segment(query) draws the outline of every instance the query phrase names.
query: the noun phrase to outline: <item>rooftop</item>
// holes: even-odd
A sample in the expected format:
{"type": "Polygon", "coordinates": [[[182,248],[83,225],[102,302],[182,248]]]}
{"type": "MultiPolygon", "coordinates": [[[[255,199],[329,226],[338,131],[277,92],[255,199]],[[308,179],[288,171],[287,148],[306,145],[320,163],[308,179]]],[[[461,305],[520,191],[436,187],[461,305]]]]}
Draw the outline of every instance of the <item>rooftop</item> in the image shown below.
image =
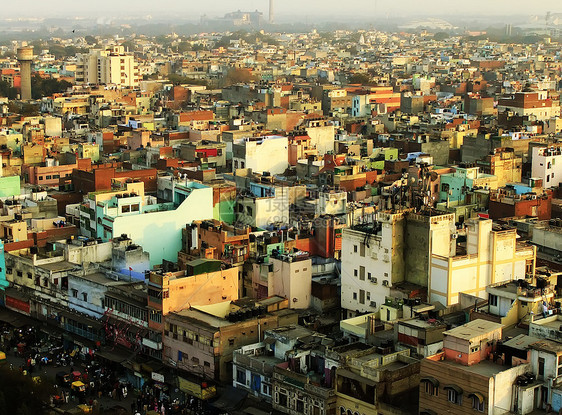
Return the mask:
{"type": "Polygon", "coordinates": [[[481,319],[478,319],[444,332],[443,334],[449,336],[457,338],[469,340],[473,338],[481,336],[493,331],[503,328],[502,324],[497,323],[481,319]]]}

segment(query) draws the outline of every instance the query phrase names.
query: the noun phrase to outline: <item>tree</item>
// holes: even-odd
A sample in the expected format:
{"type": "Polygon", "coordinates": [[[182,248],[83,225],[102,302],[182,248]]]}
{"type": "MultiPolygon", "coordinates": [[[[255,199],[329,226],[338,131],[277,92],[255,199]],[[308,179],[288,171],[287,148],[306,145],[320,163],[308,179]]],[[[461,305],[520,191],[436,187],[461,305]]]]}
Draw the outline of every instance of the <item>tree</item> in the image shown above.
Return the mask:
{"type": "Polygon", "coordinates": [[[255,78],[249,70],[244,68],[231,68],[227,73],[225,80],[225,86],[227,86],[239,83],[247,83],[251,82],[255,80],[255,78]]]}
{"type": "Polygon", "coordinates": [[[371,79],[369,75],[362,73],[354,73],[349,79],[349,83],[352,84],[368,85],[371,81],[371,79]]]}
{"type": "Polygon", "coordinates": [[[18,91],[17,89],[10,86],[8,82],[4,81],[0,81],[0,96],[5,97],[9,99],[16,99],[17,97],[18,91]]]}
{"type": "Polygon", "coordinates": [[[167,79],[175,85],[187,84],[196,85],[207,85],[207,82],[203,79],[198,79],[186,77],[176,74],[169,74],[167,79]]]}
{"type": "Polygon", "coordinates": [[[437,32],[436,34],[435,32],[434,39],[436,41],[443,41],[451,37],[450,36],[448,33],[444,32],[437,32]]]}
{"type": "Polygon", "coordinates": [[[40,76],[36,74],[32,79],[32,94],[34,99],[39,99],[46,96],[49,96],[56,93],[62,93],[72,86],[70,82],[63,80],[58,80],[54,78],[49,78],[45,79],[40,76]]]}

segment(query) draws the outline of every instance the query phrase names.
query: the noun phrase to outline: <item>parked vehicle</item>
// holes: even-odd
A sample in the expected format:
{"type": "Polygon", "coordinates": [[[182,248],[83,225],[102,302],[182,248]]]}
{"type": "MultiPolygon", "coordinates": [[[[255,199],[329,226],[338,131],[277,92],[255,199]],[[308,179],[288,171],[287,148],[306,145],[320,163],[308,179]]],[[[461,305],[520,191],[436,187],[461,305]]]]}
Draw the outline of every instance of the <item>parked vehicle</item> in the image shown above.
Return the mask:
{"type": "Polygon", "coordinates": [[[71,375],[63,371],[61,371],[56,373],[56,383],[61,386],[69,386],[71,382],[71,375]]]}

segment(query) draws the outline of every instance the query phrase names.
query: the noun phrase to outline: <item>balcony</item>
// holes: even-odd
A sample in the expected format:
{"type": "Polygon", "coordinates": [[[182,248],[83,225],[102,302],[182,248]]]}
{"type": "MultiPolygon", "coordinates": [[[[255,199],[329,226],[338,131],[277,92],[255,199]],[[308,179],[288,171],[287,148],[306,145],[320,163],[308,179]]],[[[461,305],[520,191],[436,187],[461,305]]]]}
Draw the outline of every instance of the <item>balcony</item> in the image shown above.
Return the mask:
{"type": "Polygon", "coordinates": [[[161,350],[163,349],[162,342],[156,342],[152,340],[146,339],[148,338],[143,338],[142,341],[142,345],[152,349],[155,350],[161,350]]]}

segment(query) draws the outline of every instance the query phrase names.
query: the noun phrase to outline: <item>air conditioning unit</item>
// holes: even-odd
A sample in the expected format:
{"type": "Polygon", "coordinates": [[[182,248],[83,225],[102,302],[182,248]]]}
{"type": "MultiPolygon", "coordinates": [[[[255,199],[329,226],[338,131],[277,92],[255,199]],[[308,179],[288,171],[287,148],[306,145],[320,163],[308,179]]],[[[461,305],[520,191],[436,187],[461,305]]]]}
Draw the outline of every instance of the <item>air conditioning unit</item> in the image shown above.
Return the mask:
{"type": "Polygon", "coordinates": [[[383,280],[382,285],[386,287],[390,286],[389,285],[389,281],[387,280],[383,280]]]}
{"type": "Polygon", "coordinates": [[[370,305],[371,307],[375,307],[376,309],[376,305],[377,306],[375,301],[370,301],[370,305]]]}
{"type": "Polygon", "coordinates": [[[378,283],[378,279],[376,277],[372,277],[374,278],[371,278],[371,281],[373,284],[377,284],[378,283]]]}

